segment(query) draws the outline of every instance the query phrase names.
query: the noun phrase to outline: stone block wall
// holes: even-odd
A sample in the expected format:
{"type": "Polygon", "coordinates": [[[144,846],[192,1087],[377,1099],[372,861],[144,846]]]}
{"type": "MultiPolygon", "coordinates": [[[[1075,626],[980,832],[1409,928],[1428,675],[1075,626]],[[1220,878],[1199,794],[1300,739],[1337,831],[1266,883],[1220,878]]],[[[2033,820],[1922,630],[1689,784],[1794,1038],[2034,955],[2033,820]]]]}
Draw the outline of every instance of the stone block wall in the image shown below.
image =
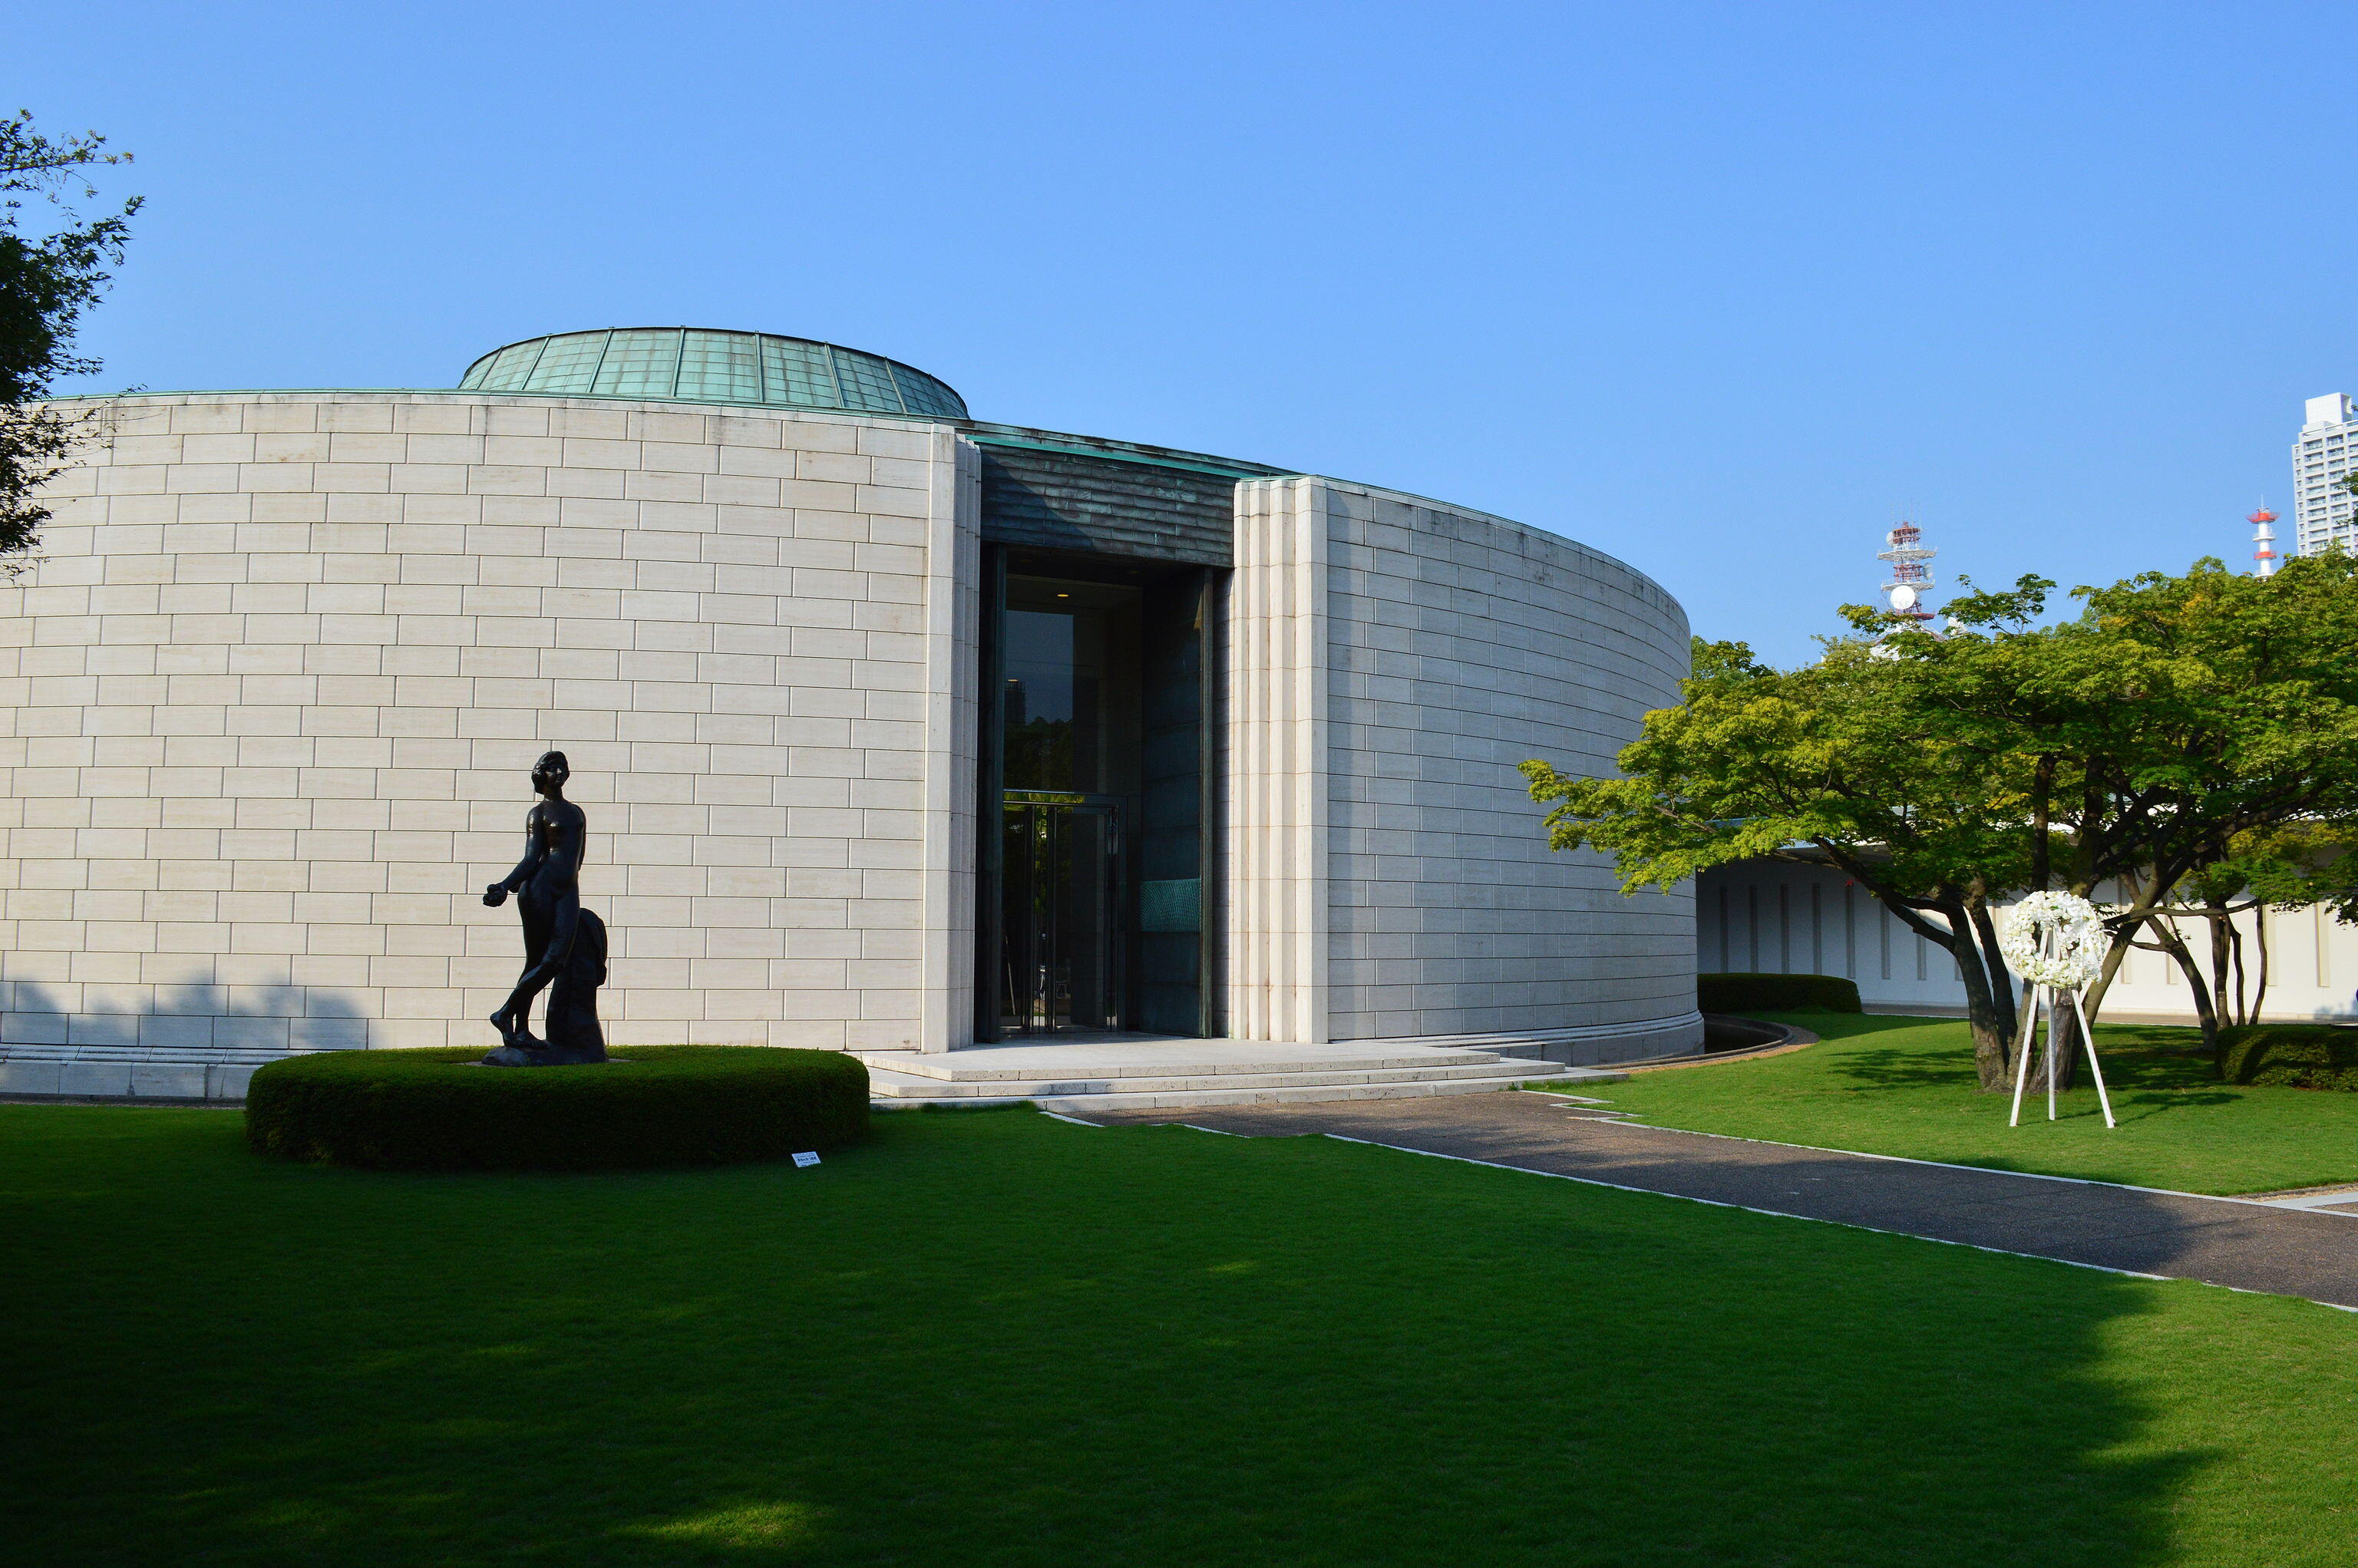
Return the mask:
{"type": "MultiPolygon", "coordinates": [[[[1821,973],[1852,979],[1869,1009],[1896,1012],[1963,1013],[1965,998],[1954,959],[1947,949],[1910,930],[1845,874],[1833,866],[1758,860],[1713,868],[1696,878],[1698,963],[1705,972],[1821,973]]],[[[2261,1014],[2268,1022],[2351,1022],[2358,1019],[2358,928],[2340,923],[2324,905],[2243,913],[2233,918],[2244,942],[2247,994],[2257,996],[2258,957],[2265,942],[2268,982],[2261,1014]]],[[[2165,954],[2135,948],[2127,954],[2101,1004],[2104,1018],[2193,1023],[2196,1008],[2181,968],[2165,954]]],[[[2207,968],[2209,941],[2201,921],[2180,921],[2180,933],[2207,968]]],[[[2125,892],[2109,886],[2097,890],[2099,903],[2125,902],[2125,892]]]]}
{"type": "Polygon", "coordinates": [[[514,908],[485,910],[479,896],[521,853],[531,761],[548,747],[567,750],[592,831],[583,893],[614,934],[605,1011],[612,1040],[941,1048],[962,1042],[970,986],[974,599],[956,583],[974,547],[978,465],[952,429],[914,421],[466,394],[200,394],[121,399],[111,448],[59,481],[38,565],[0,597],[0,1041],[192,1050],[491,1044],[487,1017],[522,967],[514,908]]]}
{"type": "Polygon", "coordinates": [[[1552,852],[1516,763],[1531,757],[1605,772],[1650,709],[1671,704],[1688,664],[1688,626],[1677,603],[1641,574],[1571,541],[1479,513],[1329,479],[1283,476],[1238,485],[1238,563],[1228,598],[1227,705],[1222,724],[1228,881],[1221,905],[1232,1036],[1313,1041],[1498,1034],[1541,1038],[1550,1056],[1591,1063],[1669,1054],[1699,1044],[1693,898],[1689,890],[1624,897],[1604,857],[1552,852]]]}
{"type": "Polygon", "coordinates": [[[1330,481],[1321,483],[1325,515],[1331,1031],[1336,1039],[1579,1030],[1581,1060],[1663,1054],[1697,1042],[1692,892],[1623,894],[1604,856],[1552,852],[1517,764],[1528,757],[1606,773],[1649,710],[1672,704],[1688,665],[1689,628],[1676,601],[1640,573],[1569,540],[1495,517],[1405,495],[1330,481]]]}

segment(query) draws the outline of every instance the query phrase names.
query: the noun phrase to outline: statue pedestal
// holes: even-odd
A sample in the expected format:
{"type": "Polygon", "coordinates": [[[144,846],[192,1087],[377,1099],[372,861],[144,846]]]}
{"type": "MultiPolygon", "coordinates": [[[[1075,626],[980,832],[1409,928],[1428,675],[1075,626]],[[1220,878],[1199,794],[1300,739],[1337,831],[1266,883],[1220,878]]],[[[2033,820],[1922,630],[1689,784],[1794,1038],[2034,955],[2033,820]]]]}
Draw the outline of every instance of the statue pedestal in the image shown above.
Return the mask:
{"type": "Polygon", "coordinates": [[[503,1044],[487,1054],[481,1065],[506,1066],[545,1066],[604,1063],[610,1060],[601,1044],[588,1048],[568,1049],[551,1045],[527,1036],[523,1044],[503,1044]]]}

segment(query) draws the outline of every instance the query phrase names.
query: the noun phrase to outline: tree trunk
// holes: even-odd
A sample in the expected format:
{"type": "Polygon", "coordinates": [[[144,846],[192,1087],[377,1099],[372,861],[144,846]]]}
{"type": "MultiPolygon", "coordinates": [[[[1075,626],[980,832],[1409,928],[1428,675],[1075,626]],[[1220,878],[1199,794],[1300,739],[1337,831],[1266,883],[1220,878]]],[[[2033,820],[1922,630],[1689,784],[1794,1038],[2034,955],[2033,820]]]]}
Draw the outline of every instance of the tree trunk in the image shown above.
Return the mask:
{"type": "Polygon", "coordinates": [[[1823,839],[1814,842],[1908,928],[1948,949],[1956,964],[1966,996],[1967,1020],[1974,1045],[1978,1082],[1983,1092],[2000,1092],[2011,1087],[2007,1076],[2016,1012],[1989,912],[1987,895],[1979,888],[1944,887],[1935,898],[1920,899],[1904,895],[1876,879],[1870,869],[1823,839]],[[1928,911],[1948,923],[1944,930],[1927,918],[1928,911]],[[2002,977],[1994,987],[1991,976],[2002,977]]]}
{"type": "Polygon", "coordinates": [[[1967,1020],[1974,1045],[1978,1087],[1986,1094],[2010,1090],[2009,1069],[2014,1041],[2009,1037],[2017,1022],[2009,988],[1993,987],[1990,978],[1994,962],[2004,971],[1994,945],[1986,951],[1982,947],[1981,934],[1991,929],[1985,910],[1970,908],[1963,901],[1938,908],[1950,923],[1949,946],[1966,994],[1967,1020]]]}
{"type": "Polygon", "coordinates": [[[2255,1024],[2260,1022],[2270,975],[2270,953],[2268,944],[2267,907],[2262,904],[2255,912],[2255,941],[2256,984],[2250,1016],[2247,1022],[2255,1024]]]}
{"type": "Polygon", "coordinates": [[[2099,974],[2082,997],[2082,1005],[2092,1023],[2099,1019],[2103,1000],[2131,949],[2134,926],[2127,932],[2115,933],[2099,974]]]}
{"type": "Polygon", "coordinates": [[[2229,923],[2219,912],[2222,906],[2214,900],[2204,900],[2209,930],[2212,1009],[2216,1017],[2223,1021],[2234,1022],[2234,1003],[2241,999],[2231,997],[2230,985],[2231,946],[2232,935],[2229,923]]]}
{"type": "Polygon", "coordinates": [[[2228,926],[2231,956],[2234,972],[2234,1005],[2231,1022],[2240,1025],[2253,1022],[2249,1002],[2249,990],[2244,955],[2244,946],[2242,933],[2229,922],[2228,926]]]}
{"type": "Polygon", "coordinates": [[[2209,982],[2182,936],[2171,924],[2158,916],[2148,917],[2148,928],[2156,936],[2158,946],[2177,962],[2188,982],[2195,1005],[2205,1050],[2214,1054],[2218,1047],[2219,1017],[2212,1006],[2209,982]]]}
{"type": "Polygon", "coordinates": [[[2030,1089],[2044,1094],[2050,1067],[2053,1070],[2056,1091],[2064,1092],[2075,1087],[2082,1049],[2079,1022],[2068,993],[2058,993],[2051,999],[2057,1005],[2049,1011],[2043,1034],[2051,1039],[2054,1049],[2044,1052],[2030,1076],[2030,1089]]]}
{"type": "Polygon", "coordinates": [[[1970,907],[1973,935],[1979,948],[1979,957],[1987,977],[1993,999],[1998,1007],[2003,1033],[2010,1052],[2018,1029],[2018,1016],[2014,1005],[2015,995],[2013,978],[2003,957],[1989,904],[1986,899],[1976,899],[1970,907]]]}
{"type": "Polygon", "coordinates": [[[1967,990],[1967,1019],[1973,1040],[1978,1087],[1984,1093],[2001,1093],[2009,1090],[2008,1064],[2013,1044],[2003,1013],[1991,993],[1985,977],[1977,972],[1980,967],[1976,955],[1959,955],[1959,968],[1967,990]]]}
{"type": "MultiPolygon", "coordinates": [[[[2126,901],[2128,920],[2115,928],[2107,921],[2112,936],[2098,975],[2083,994],[2079,1004],[2091,1027],[2101,1019],[2102,1004],[2135,943],[2136,933],[2159,894],[2133,874],[2117,878],[2118,890],[2129,895],[2126,901]]],[[[2081,1053],[2076,1047],[2066,1060],[2058,1088],[2070,1087],[2076,1080],[2081,1053]]],[[[2080,880],[2070,890],[2080,896],[2093,899],[2098,882],[2080,880]]],[[[2074,1016],[2070,1024],[2073,1042],[2078,1040],[2078,1018],[2074,1016]]]]}

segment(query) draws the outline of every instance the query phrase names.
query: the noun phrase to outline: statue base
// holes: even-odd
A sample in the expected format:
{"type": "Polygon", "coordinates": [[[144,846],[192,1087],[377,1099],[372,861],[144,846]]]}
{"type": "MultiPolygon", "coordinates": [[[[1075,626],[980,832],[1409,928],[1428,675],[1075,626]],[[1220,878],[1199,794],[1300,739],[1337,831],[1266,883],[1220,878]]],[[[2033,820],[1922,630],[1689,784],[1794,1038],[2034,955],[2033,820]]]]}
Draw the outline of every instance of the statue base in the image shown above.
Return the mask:
{"type": "Polygon", "coordinates": [[[601,1044],[584,1048],[568,1049],[551,1045],[527,1036],[524,1044],[509,1044],[494,1048],[481,1059],[481,1065],[525,1067],[598,1064],[610,1060],[601,1044]]]}

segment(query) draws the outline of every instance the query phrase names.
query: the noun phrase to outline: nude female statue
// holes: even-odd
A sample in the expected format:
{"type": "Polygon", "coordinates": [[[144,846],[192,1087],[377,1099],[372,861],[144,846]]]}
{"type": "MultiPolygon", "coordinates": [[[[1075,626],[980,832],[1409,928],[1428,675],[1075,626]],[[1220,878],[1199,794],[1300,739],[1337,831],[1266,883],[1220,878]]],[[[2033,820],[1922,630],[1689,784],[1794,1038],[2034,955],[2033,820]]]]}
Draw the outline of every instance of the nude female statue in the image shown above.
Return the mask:
{"type": "Polygon", "coordinates": [[[562,752],[548,752],[538,760],[530,777],[541,797],[528,815],[526,854],[506,879],[487,886],[482,903],[496,908],[515,892],[524,931],[527,966],[504,1005],[490,1018],[504,1043],[484,1059],[494,1065],[550,1065],[606,1060],[602,1033],[595,1010],[595,989],[606,978],[606,933],[600,919],[579,905],[579,877],[586,849],[586,815],[562,795],[570,767],[562,752]],[[546,988],[549,993],[546,1043],[529,1033],[531,1002],[546,988]]]}

